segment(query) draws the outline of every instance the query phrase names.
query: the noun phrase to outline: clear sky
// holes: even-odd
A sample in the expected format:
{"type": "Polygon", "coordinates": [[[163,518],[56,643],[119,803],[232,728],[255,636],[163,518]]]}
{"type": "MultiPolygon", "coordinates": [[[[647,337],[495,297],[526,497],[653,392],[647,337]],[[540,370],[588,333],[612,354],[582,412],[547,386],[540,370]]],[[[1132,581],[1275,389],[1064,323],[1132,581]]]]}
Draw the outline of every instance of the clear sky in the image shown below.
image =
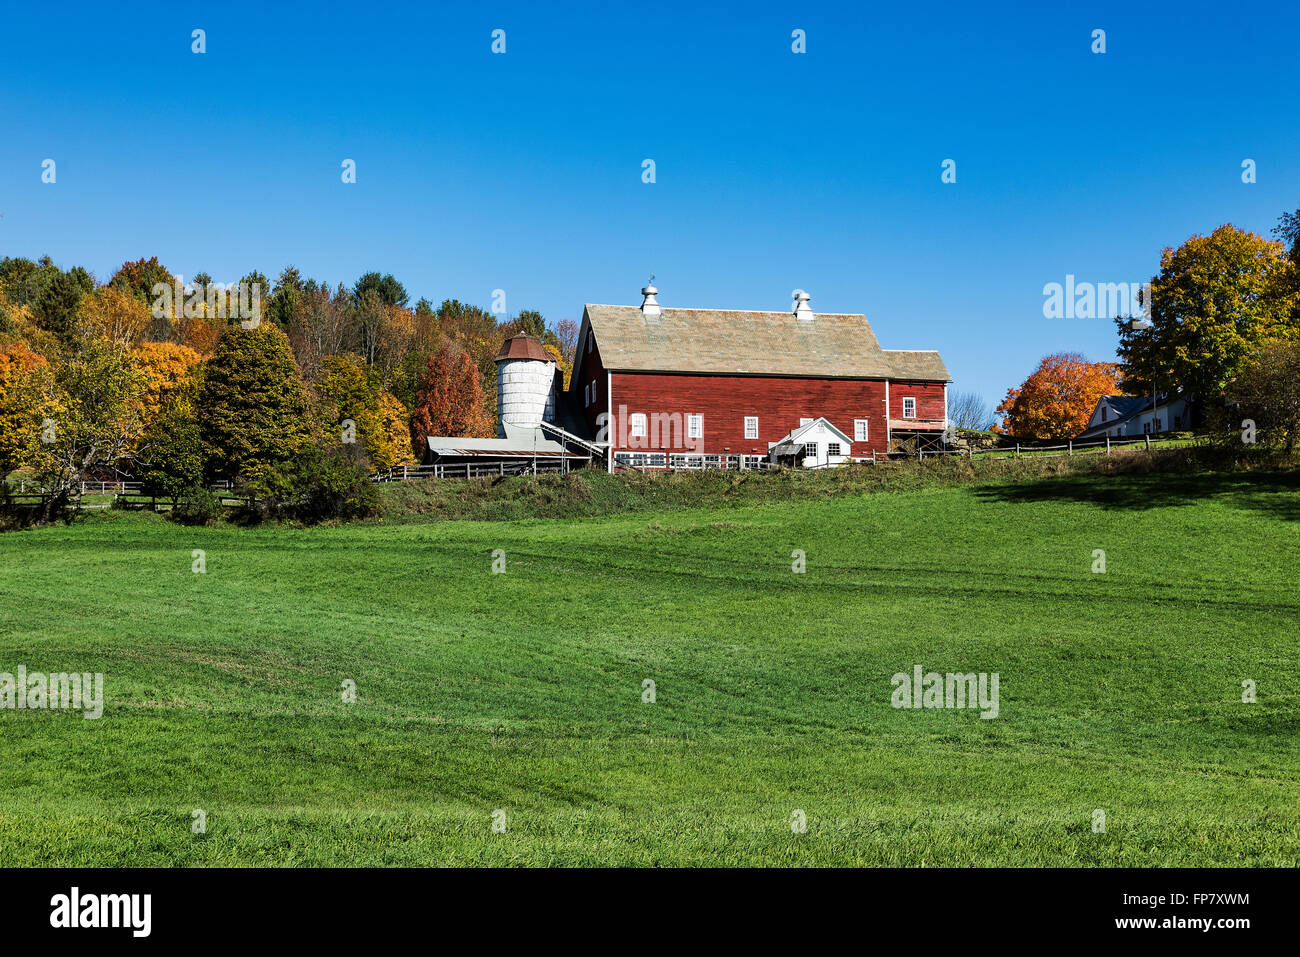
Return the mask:
{"type": "Polygon", "coordinates": [[[1201,3],[751,3],[730,4],[235,4],[9,4],[0,33],[0,253],[86,266],[104,281],[122,261],[155,254],[174,272],[232,282],[255,267],[273,277],[287,264],[333,284],[375,269],[396,274],[415,298],[456,298],[489,307],[493,289],[505,289],[509,312],[535,307],[550,321],[580,317],[583,302],[633,303],[653,270],[664,306],[787,309],[795,286],[810,291],[814,310],[866,313],[885,348],[940,349],[959,389],[975,389],[994,404],[1047,353],[1074,349],[1096,360],[1113,358],[1114,330],[1108,319],[1044,319],[1045,282],[1142,282],[1156,271],[1160,249],[1225,222],[1264,233],[1300,201],[1300,5],[1201,3]],[[357,183],[341,183],[342,160],[356,160],[357,183]],[[491,53],[492,30],[506,30],[506,54],[491,53]],[[41,183],[43,159],[56,160],[57,183],[41,183]],[[1106,54],[1091,53],[1093,29],[1106,30],[1106,54]],[[207,53],[191,53],[193,29],[205,29],[207,53]],[[1256,160],[1257,183],[1241,182],[1241,162],[1256,160]],[[941,183],[943,160],[956,160],[957,183],[941,183]],[[792,30],[806,30],[806,54],[792,53],[792,30]],[[641,182],[645,158],[655,160],[656,183],[641,182]]]}

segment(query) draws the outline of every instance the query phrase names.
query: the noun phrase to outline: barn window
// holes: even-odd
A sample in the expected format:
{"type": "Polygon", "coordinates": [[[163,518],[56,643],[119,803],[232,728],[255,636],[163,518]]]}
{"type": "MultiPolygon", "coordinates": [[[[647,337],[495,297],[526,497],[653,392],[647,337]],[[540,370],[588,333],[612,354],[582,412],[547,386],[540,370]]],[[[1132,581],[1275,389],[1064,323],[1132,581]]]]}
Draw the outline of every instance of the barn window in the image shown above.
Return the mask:
{"type": "Polygon", "coordinates": [[[591,384],[591,402],[594,404],[597,400],[599,380],[593,380],[591,384]]]}
{"type": "Polygon", "coordinates": [[[700,414],[690,414],[688,417],[688,428],[687,437],[691,439],[697,439],[702,438],[703,426],[703,416],[700,414]]]}
{"type": "Polygon", "coordinates": [[[591,354],[594,342],[594,333],[589,332],[589,335],[587,341],[587,353],[591,354]]]}
{"type": "Polygon", "coordinates": [[[584,385],[584,405],[589,407],[591,399],[591,388],[590,384],[584,385]]]}
{"type": "Polygon", "coordinates": [[[637,438],[645,438],[647,435],[647,416],[642,413],[635,413],[630,416],[629,424],[630,426],[630,437],[637,438]]]}
{"type": "Polygon", "coordinates": [[[915,397],[905,397],[903,400],[903,417],[906,419],[916,419],[916,401],[915,397]]]}
{"type": "Polygon", "coordinates": [[[806,443],[804,447],[804,455],[816,459],[818,452],[818,448],[817,443],[806,443]]]}
{"type": "Polygon", "coordinates": [[[868,441],[868,419],[854,419],[854,441],[863,442],[868,441]]]}
{"type": "Polygon", "coordinates": [[[745,439],[758,439],[758,417],[754,416],[746,416],[744,419],[744,435],[745,439]]]}
{"type": "Polygon", "coordinates": [[[1101,421],[1105,423],[1108,419],[1108,407],[1103,405],[1101,409],[1101,421]]]}
{"type": "Polygon", "coordinates": [[[840,443],[829,443],[827,447],[827,452],[828,456],[839,456],[841,453],[841,447],[840,443]]]}

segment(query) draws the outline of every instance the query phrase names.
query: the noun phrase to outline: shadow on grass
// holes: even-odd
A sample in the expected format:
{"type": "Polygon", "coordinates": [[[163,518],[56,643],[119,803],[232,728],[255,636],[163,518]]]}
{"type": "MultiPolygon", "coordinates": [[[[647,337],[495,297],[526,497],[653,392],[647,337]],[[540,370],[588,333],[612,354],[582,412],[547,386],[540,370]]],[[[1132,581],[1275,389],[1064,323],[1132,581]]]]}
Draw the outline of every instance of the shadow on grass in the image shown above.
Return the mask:
{"type": "Polygon", "coordinates": [[[1060,501],[1088,502],[1110,510],[1135,510],[1192,505],[1201,502],[1212,501],[1238,508],[1263,511],[1281,520],[1300,521],[1300,470],[1222,473],[1119,475],[1100,479],[1096,476],[1049,478],[1020,483],[984,486],[976,489],[976,494],[985,501],[1016,503],[1060,501]]]}

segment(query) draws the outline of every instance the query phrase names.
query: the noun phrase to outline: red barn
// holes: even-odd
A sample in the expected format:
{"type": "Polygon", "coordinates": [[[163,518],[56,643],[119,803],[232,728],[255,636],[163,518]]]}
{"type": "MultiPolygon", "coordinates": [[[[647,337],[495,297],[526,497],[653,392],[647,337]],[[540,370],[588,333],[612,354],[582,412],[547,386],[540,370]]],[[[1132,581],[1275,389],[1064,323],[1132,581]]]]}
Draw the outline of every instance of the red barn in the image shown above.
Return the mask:
{"type": "Polygon", "coordinates": [[[824,418],[821,435],[829,441],[817,464],[887,452],[900,437],[938,436],[947,425],[947,383],[952,380],[938,352],[883,350],[863,314],[813,314],[807,294],[799,291],[789,313],[659,307],[654,286],[644,288],[642,306],[585,305],[566,405],[585,425],[585,433],[609,444],[608,464],[647,467],[739,466],[763,459],[802,425],[824,418]]]}

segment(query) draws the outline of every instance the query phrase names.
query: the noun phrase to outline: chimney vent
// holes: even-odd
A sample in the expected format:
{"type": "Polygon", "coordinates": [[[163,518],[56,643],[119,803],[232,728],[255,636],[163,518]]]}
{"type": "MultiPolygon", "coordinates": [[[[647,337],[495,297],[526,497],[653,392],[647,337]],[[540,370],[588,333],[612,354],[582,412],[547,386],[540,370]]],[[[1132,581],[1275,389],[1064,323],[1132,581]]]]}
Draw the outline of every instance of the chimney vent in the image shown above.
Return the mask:
{"type": "Polygon", "coordinates": [[[662,311],[655,297],[658,291],[653,284],[654,275],[652,273],[645,287],[641,290],[644,298],[641,307],[643,314],[647,317],[658,317],[662,311]]]}
{"type": "Polygon", "coordinates": [[[793,314],[796,318],[807,321],[814,319],[814,314],[809,304],[811,298],[809,294],[801,289],[795,289],[792,294],[795,301],[793,314]]]}

